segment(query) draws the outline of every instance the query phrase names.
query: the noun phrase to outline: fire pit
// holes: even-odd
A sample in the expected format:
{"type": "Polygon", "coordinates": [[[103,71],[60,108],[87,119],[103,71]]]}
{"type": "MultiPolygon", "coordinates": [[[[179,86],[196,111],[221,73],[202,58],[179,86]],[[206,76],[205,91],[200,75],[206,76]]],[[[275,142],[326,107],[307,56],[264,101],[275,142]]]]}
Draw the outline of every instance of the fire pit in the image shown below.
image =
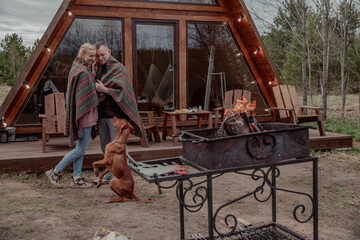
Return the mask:
{"type": "Polygon", "coordinates": [[[252,133],[225,137],[215,138],[218,129],[206,129],[183,131],[180,134],[180,139],[183,143],[183,156],[190,161],[195,163],[207,169],[219,169],[267,163],[272,163],[287,159],[299,158],[309,156],[310,151],[308,127],[300,125],[277,123],[266,123],[262,124],[265,131],[263,132],[252,133]]]}

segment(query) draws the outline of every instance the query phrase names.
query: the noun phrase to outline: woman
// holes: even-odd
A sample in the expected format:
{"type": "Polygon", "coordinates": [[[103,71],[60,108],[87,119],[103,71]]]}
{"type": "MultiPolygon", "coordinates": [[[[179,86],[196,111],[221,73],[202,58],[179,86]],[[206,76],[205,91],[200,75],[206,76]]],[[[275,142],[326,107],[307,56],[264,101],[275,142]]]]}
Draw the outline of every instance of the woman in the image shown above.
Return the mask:
{"type": "Polygon", "coordinates": [[[92,128],[97,124],[98,116],[97,107],[98,101],[95,84],[95,75],[93,74],[91,69],[96,57],[96,50],[95,46],[89,43],[85,43],[80,48],[77,56],[72,65],[68,78],[67,101],[66,128],[66,133],[69,134],[70,146],[73,146],[76,140],[76,147],[64,156],[62,160],[52,169],[46,172],[46,174],[52,184],[56,187],[61,187],[60,180],[62,171],[71,163],[73,163],[73,175],[70,187],[77,188],[87,188],[92,187],[92,184],[85,181],[81,174],[83,158],[89,144],[92,128]]]}

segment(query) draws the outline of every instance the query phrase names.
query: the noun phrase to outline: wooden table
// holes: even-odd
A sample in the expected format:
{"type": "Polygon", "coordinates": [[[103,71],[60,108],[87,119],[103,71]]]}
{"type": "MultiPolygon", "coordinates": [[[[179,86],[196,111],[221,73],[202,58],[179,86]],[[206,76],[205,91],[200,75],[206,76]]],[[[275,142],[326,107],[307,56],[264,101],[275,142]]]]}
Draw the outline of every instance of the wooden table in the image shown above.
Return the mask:
{"type": "MultiPolygon", "coordinates": [[[[167,136],[171,136],[177,132],[176,120],[179,119],[180,114],[181,115],[185,115],[187,117],[186,118],[190,116],[197,116],[197,126],[200,130],[201,126],[201,122],[203,118],[207,119],[208,127],[208,128],[212,128],[212,112],[210,111],[206,111],[188,112],[180,113],[172,112],[168,112],[164,111],[163,114],[163,126],[162,139],[165,140],[167,136]],[[171,129],[169,132],[167,129],[167,124],[169,118],[171,121],[171,129]]],[[[177,138],[173,137],[173,145],[175,146],[177,142],[177,138]]]]}

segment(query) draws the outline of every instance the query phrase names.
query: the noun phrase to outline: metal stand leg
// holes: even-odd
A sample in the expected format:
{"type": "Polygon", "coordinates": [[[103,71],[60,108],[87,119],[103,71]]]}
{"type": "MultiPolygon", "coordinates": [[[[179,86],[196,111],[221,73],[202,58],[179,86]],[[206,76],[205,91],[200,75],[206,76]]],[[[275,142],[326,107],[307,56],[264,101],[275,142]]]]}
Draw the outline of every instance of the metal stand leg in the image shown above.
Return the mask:
{"type": "Polygon", "coordinates": [[[313,191],[314,207],[314,211],[313,222],[314,240],[317,240],[318,238],[318,158],[315,158],[313,162],[313,191]]]}
{"type": "Polygon", "coordinates": [[[212,179],[211,175],[207,175],[207,183],[208,201],[208,228],[209,240],[213,240],[214,239],[213,228],[214,221],[213,216],[213,207],[212,190],[212,179]]]}
{"type": "Polygon", "coordinates": [[[276,215],[277,211],[276,198],[276,169],[275,167],[271,167],[272,183],[273,188],[271,189],[272,193],[272,221],[275,222],[277,221],[277,217],[276,215]]]}
{"type": "Polygon", "coordinates": [[[181,201],[179,201],[180,218],[180,232],[181,238],[179,239],[185,239],[185,235],[184,216],[184,205],[183,207],[182,202],[184,202],[183,185],[183,181],[179,181],[179,185],[180,189],[179,188],[180,193],[180,197],[181,201]]]}

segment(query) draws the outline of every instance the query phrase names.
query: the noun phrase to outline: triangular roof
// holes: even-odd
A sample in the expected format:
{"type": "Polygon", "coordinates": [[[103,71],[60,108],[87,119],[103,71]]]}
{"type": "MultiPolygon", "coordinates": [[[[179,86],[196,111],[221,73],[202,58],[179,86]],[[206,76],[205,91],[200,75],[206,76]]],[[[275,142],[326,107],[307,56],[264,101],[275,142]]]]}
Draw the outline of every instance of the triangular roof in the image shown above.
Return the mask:
{"type": "MultiPolygon", "coordinates": [[[[243,57],[246,61],[251,72],[258,84],[260,90],[270,107],[274,106],[273,95],[271,89],[272,86],[277,85],[280,81],[279,75],[248,11],[243,0],[218,0],[218,5],[203,5],[174,3],[164,2],[118,1],[104,0],[100,1],[94,0],[64,0],[43,36],[39,42],[37,47],[25,66],[0,108],[0,116],[3,116],[8,126],[13,125],[32,94],[48,64],[51,59],[53,54],[60,44],[63,37],[71,25],[74,18],[78,16],[107,17],[124,18],[125,37],[131,40],[131,18],[171,20],[178,20],[183,27],[179,31],[185,31],[186,21],[218,21],[227,22],[231,30],[233,35],[241,49],[243,57]],[[25,88],[24,81],[31,87],[29,89],[25,88]],[[260,51],[254,54],[257,48],[260,51]],[[269,86],[270,81],[273,85],[269,86]]],[[[131,50],[125,50],[125,63],[132,76],[132,55],[131,50]]]]}

